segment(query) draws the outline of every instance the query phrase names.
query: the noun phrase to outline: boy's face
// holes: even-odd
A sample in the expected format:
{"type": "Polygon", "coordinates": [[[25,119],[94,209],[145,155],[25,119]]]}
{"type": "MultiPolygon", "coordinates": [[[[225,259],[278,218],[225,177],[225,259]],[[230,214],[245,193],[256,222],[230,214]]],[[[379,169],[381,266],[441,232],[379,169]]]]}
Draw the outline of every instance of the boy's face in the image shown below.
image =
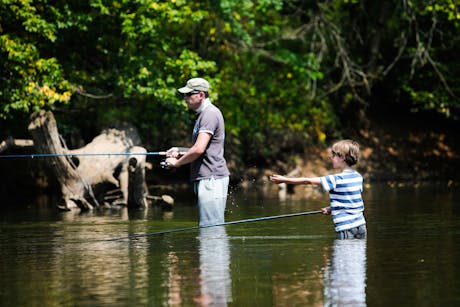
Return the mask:
{"type": "Polygon", "coordinates": [[[333,167],[334,168],[338,169],[342,169],[346,167],[347,165],[344,158],[340,157],[338,154],[333,151],[332,152],[332,156],[331,156],[333,167]]]}

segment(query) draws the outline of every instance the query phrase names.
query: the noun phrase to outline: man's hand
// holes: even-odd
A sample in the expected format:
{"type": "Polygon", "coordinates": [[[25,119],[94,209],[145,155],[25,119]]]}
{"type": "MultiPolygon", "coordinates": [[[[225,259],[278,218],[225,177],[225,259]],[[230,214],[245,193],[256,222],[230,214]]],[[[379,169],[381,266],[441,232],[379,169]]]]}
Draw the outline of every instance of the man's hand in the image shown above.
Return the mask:
{"type": "Polygon", "coordinates": [[[166,151],[166,155],[169,159],[169,157],[175,158],[179,157],[179,151],[178,147],[174,147],[170,148],[170,149],[166,151]]]}
{"type": "Polygon", "coordinates": [[[178,159],[175,157],[168,157],[165,161],[167,167],[178,167],[177,163],[178,159]]]}

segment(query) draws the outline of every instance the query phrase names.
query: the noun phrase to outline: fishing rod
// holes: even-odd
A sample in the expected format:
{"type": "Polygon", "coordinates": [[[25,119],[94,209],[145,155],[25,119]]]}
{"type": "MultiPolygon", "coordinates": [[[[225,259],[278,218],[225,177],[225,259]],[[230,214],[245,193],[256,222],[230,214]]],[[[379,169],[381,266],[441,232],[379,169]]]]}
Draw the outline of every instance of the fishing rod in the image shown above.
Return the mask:
{"type": "Polygon", "coordinates": [[[140,234],[136,234],[128,236],[122,237],[112,238],[104,241],[115,241],[119,240],[136,238],[141,237],[156,235],[160,235],[177,232],[206,228],[229,225],[234,224],[238,224],[259,221],[276,219],[283,218],[293,217],[305,215],[319,214],[323,212],[320,210],[312,211],[287,214],[255,218],[240,220],[226,222],[222,223],[206,225],[198,226],[194,226],[169,230],[156,232],[140,234]]]}
{"type": "MultiPolygon", "coordinates": [[[[42,154],[14,154],[0,155],[0,159],[3,158],[28,158],[53,157],[63,157],[86,156],[126,156],[135,155],[158,156],[166,156],[168,152],[164,151],[160,151],[158,152],[132,152],[110,153],[70,153],[52,154],[48,153],[42,154]]],[[[182,151],[178,154],[184,154],[182,151]]]]}

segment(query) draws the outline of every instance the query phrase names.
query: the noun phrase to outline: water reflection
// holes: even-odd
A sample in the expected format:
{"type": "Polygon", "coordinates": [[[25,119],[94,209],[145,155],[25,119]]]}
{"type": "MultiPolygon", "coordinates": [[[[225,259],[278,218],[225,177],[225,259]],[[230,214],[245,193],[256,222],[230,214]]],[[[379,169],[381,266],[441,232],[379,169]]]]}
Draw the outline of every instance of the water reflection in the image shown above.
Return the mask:
{"type": "Polygon", "coordinates": [[[232,302],[230,268],[230,255],[228,237],[224,226],[200,229],[199,238],[200,275],[200,285],[201,293],[200,297],[195,300],[200,306],[227,306],[227,302],[232,302]]]}
{"type": "Polygon", "coordinates": [[[169,252],[166,258],[165,274],[164,278],[163,287],[165,287],[169,290],[169,294],[167,295],[168,299],[168,306],[181,306],[183,303],[181,290],[183,286],[181,282],[181,275],[179,265],[180,260],[176,252],[169,252]]]}
{"type": "MultiPolygon", "coordinates": [[[[460,189],[444,190],[436,186],[417,191],[411,188],[392,190],[375,186],[366,195],[368,229],[381,230],[371,232],[367,240],[353,240],[335,241],[330,219],[319,216],[302,217],[266,222],[228,226],[224,229],[213,228],[115,241],[105,240],[140,233],[147,233],[195,225],[196,214],[194,201],[175,207],[173,220],[163,215],[160,208],[152,207],[145,211],[105,210],[77,214],[70,212],[58,212],[42,198],[29,205],[0,207],[0,306],[7,306],[97,306],[305,306],[451,306],[460,301],[460,269],[458,265],[460,254],[460,189]]],[[[238,205],[232,205],[228,220],[235,220],[311,210],[319,207],[322,200],[297,201],[288,198],[281,206],[276,194],[266,201],[259,195],[245,192],[232,196],[238,205]]]]}
{"type": "Polygon", "coordinates": [[[366,283],[366,240],[334,240],[332,259],[325,271],[324,294],[324,306],[366,306],[366,295],[365,291],[366,283]]]}

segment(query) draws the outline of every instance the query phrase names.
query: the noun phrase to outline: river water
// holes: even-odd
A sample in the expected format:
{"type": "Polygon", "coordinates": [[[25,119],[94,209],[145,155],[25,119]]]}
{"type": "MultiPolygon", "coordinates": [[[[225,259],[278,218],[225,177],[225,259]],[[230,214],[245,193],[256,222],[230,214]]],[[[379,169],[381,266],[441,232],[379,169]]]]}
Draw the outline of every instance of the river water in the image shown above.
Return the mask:
{"type": "MultiPolygon", "coordinates": [[[[45,196],[23,203],[5,203],[0,205],[0,256],[0,306],[449,306],[460,305],[460,195],[457,184],[437,183],[415,187],[381,184],[369,185],[363,193],[368,230],[368,240],[336,240],[330,217],[318,214],[182,231],[167,234],[132,237],[127,236],[196,226],[197,215],[193,195],[186,191],[179,193],[172,213],[153,206],[146,211],[108,210],[85,213],[60,212],[55,209],[55,200],[45,196]]],[[[311,188],[297,187],[296,192],[308,194],[309,198],[279,195],[276,188],[265,192],[263,186],[246,189],[231,188],[225,220],[230,221],[316,210],[327,204],[327,195],[311,188]]]]}

